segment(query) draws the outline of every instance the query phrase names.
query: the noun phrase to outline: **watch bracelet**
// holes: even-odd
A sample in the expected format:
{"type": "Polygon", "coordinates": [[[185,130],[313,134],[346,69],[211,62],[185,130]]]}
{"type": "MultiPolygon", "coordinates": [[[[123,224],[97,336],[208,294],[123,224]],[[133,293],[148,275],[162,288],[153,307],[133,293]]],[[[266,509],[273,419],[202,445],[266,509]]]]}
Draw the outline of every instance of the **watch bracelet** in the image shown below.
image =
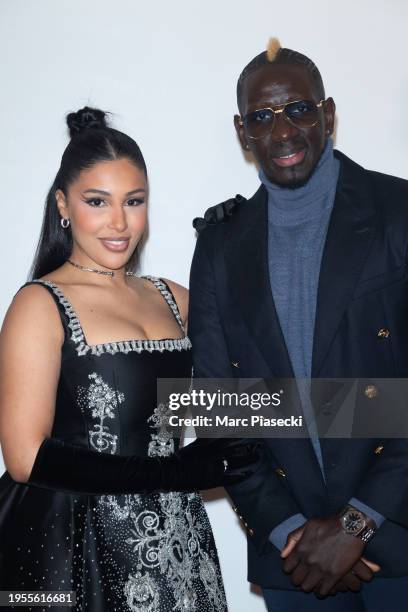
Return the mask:
{"type": "Polygon", "coordinates": [[[367,543],[372,537],[375,533],[375,530],[371,527],[367,526],[361,534],[358,534],[356,537],[360,538],[363,543],[367,543]]]}

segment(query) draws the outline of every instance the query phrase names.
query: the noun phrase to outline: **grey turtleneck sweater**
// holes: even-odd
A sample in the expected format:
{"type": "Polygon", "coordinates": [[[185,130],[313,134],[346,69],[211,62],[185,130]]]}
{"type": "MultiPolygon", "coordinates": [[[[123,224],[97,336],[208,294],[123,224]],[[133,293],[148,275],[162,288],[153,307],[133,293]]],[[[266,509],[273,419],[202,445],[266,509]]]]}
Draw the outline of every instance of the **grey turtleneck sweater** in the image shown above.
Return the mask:
{"type": "Polygon", "coordinates": [[[270,182],[261,170],[260,177],[268,192],[268,259],[270,280],[275,306],[296,379],[310,378],[318,281],[323,248],[335,196],[339,170],[339,161],[334,157],[332,140],[329,139],[313,174],[305,185],[296,189],[283,188],[270,182]]]}
{"type": "MultiPolygon", "coordinates": [[[[322,256],[328,225],[334,202],[340,166],[339,161],[334,157],[332,140],[329,139],[313,174],[304,186],[294,189],[284,188],[270,182],[261,169],[259,176],[268,193],[268,261],[270,281],[274,302],[287,349],[298,384],[305,420],[307,424],[312,444],[324,478],[324,470],[321,449],[309,393],[310,384],[313,343],[318,283],[322,256]]],[[[306,520],[303,515],[297,514],[285,521],[271,532],[270,540],[278,548],[282,550],[289,532],[303,524],[306,520]]],[[[385,518],[353,497],[350,503],[372,517],[379,526],[385,518]]]]}

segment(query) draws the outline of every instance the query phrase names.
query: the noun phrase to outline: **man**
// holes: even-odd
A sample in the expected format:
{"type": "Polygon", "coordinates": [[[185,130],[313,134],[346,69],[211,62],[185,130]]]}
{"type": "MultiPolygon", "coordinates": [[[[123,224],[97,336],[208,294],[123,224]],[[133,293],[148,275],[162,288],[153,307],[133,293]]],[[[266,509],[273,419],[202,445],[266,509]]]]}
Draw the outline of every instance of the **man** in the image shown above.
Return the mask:
{"type": "MultiPolygon", "coordinates": [[[[242,71],[237,88],[239,113],[234,122],[243,149],[251,152],[260,168],[261,187],[248,202],[242,196],[209,210],[196,227],[200,230],[191,270],[190,335],[193,344],[195,377],[229,378],[234,377],[261,378],[405,378],[408,371],[408,295],[407,272],[408,222],[408,181],[365,170],[332,147],[335,107],[332,98],[326,98],[320,72],[310,59],[273,41],[266,52],[260,54],[242,71]]],[[[333,415],[340,408],[334,392],[326,397],[302,395],[302,407],[310,436],[302,439],[266,439],[267,456],[248,481],[227,489],[248,532],[249,580],[262,586],[268,609],[275,611],[407,612],[408,606],[408,440],[392,438],[319,439],[312,409],[333,415]]],[[[379,392],[375,384],[356,387],[355,413],[369,415],[379,392]]]]}

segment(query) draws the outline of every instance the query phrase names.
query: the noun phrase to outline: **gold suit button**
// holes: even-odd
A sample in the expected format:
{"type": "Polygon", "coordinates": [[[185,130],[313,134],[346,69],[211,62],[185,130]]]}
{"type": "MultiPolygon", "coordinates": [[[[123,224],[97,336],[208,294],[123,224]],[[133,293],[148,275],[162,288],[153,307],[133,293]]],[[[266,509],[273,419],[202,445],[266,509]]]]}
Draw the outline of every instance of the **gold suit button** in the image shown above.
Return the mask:
{"type": "Polygon", "coordinates": [[[239,363],[237,360],[236,362],[232,361],[231,364],[233,367],[238,368],[239,368],[239,363]]]}
{"type": "Polygon", "coordinates": [[[374,385],[368,385],[365,387],[364,394],[365,394],[367,398],[371,399],[375,398],[378,394],[378,390],[376,386],[374,385]]]}
{"type": "Polygon", "coordinates": [[[248,529],[248,534],[251,536],[255,535],[254,534],[254,530],[251,528],[248,529]]]}
{"type": "Polygon", "coordinates": [[[390,336],[390,332],[388,329],[384,328],[383,328],[378,331],[377,336],[380,338],[387,338],[390,336]]]}
{"type": "Polygon", "coordinates": [[[385,447],[381,445],[379,446],[375,449],[374,453],[378,455],[380,455],[384,448],[385,447]]]}
{"type": "Polygon", "coordinates": [[[277,468],[275,471],[278,475],[282,477],[286,477],[286,475],[285,471],[281,468],[277,468]]]}

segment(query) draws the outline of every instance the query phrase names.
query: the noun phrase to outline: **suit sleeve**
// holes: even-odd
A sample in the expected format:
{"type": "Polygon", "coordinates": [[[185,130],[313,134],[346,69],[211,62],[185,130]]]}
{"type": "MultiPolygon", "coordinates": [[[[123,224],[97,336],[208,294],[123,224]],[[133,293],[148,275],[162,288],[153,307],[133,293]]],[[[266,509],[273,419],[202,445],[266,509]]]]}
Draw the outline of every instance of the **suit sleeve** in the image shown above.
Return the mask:
{"type": "MultiPolygon", "coordinates": [[[[359,488],[355,493],[355,497],[367,505],[373,508],[387,519],[408,529],[408,438],[390,438],[383,444],[384,448],[366,475],[359,488]]],[[[406,387],[398,384],[396,388],[399,395],[397,399],[401,399],[401,395],[406,398],[406,387]]],[[[406,239],[405,248],[405,262],[408,266],[408,239],[406,239]]],[[[401,424],[401,430],[406,431],[406,414],[404,410],[404,418],[401,424]]],[[[405,186],[404,197],[406,201],[408,193],[405,186]]]]}
{"type": "Polygon", "coordinates": [[[385,520],[385,517],[372,508],[373,507],[368,506],[356,498],[352,497],[349,501],[348,504],[359,510],[365,514],[373,520],[378,528],[382,525],[385,520]]]}
{"type": "MultiPolygon", "coordinates": [[[[206,228],[199,236],[192,263],[190,279],[189,334],[193,347],[194,377],[199,378],[234,378],[224,330],[222,324],[217,299],[214,270],[209,253],[208,244],[209,232],[215,232],[217,227],[206,228]]],[[[272,546],[269,537],[273,529],[288,518],[299,513],[299,508],[288,491],[279,480],[271,465],[266,447],[264,445],[261,458],[256,467],[246,479],[238,484],[228,487],[227,491],[235,505],[234,509],[245,527],[249,536],[260,553],[269,551],[272,546]]]]}
{"type": "MultiPolygon", "coordinates": [[[[383,451],[378,456],[355,493],[355,497],[367,505],[373,508],[387,519],[408,529],[408,438],[389,438],[383,445],[383,451]]],[[[401,395],[406,398],[405,385],[397,384],[396,388],[401,400],[401,395]]],[[[408,265],[408,239],[406,239],[405,250],[405,261],[408,265]]],[[[406,416],[404,411],[404,418],[401,424],[401,430],[406,430],[406,416]]],[[[405,201],[408,194],[405,187],[405,201]]]]}
{"type": "Polygon", "coordinates": [[[384,445],[384,450],[366,474],[354,496],[366,505],[374,509],[384,517],[408,529],[408,439],[390,439],[384,445]]]}

